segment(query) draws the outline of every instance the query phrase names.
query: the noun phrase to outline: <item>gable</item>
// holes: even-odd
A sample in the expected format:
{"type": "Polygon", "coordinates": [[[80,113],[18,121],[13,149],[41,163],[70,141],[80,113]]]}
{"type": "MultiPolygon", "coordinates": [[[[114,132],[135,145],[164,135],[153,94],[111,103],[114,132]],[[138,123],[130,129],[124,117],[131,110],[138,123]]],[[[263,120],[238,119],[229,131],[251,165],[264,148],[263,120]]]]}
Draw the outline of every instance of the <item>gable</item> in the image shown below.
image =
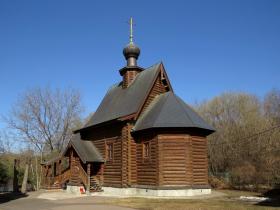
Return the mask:
{"type": "Polygon", "coordinates": [[[63,157],[66,152],[72,146],[80,158],[84,163],[89,162],[104,162],[104,161],[99,151],[98,150],[91,141],[89,141],[81,140],[80,135],[81,134],[74,134],[74,135],[69,142],[68,146],[62,154],[63,157]]]}
{"type": "Polygon", "coordinates": [[[164,69],[163,64],[160,64],[160,70],[157,75],[155,82],[154,82],[152,87],[144,102],[144,103],[139,110],[135,118],[136,119],[138,119],[145,111],[152,102],[156,96],[169,91],[173,91],[167,75],[164,69]]]}

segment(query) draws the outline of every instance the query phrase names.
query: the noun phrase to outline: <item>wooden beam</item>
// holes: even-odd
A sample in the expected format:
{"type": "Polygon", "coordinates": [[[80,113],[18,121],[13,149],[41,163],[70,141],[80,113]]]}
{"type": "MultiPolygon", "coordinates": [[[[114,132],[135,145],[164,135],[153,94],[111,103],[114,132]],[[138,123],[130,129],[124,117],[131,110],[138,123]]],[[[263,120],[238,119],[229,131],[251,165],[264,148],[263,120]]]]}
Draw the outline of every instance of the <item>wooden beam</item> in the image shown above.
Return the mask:
{"type": "Polygon", "coordinates": [[[101,171],[100,180],[100,184],[103,185],[104,181],[104,163],[102,163],[101,166],[101,171]]]}
{"type": "Polygon", "coordinates": [[[131,183],[131,139],[132,141],[130,131],[132,127],[131,124],[128,123],[127,126],[127,133],[128,149],[127,155],[128,163],[127,169],[128,177],[127,183],[130,187],[131,183]]]}
{"type": "Polygon", "coordinates": [[[91,164],[89,163],[87,163],[87,177],[88,175],[87,179],[88,177],[87,183],[88,181],[87,186],[87,190],[86,188],[87,193],[90,193],[90,182],[91,168],[91,164]]]}

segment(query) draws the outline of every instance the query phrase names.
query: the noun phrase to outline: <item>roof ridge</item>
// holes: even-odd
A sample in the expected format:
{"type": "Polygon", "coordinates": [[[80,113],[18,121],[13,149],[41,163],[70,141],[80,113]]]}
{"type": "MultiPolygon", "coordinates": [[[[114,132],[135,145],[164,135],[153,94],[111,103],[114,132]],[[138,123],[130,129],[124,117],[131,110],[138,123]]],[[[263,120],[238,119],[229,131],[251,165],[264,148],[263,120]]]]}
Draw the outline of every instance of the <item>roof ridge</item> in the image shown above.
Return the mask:
{"type": "MultiPolygon", "coordinates": [[[[160,108],[158,115],[157,115],[155,120],[154,121],[152,125],[154,126],[158,120],[158,119],[162,112],[162,110],[165,105],[165,103],[170,95],[171,91],[170,91],[163,93],[156,96],[157,97],[162,97],[167,96],[161,100],[165,100],[163,102],[163,104],[160,108]]],[[[153,102],[155,100],[154,98],[153,102]]],[[[154,102],[155,104],[157,103],[155,102],[154,102]]]]}
{"type": "Polygon", "coordinates": [[[160,62],[162,61],[158,62],[144,69],[146,70],[143,71],[139,73],[141,73],[149,69],[152,69],[154,66],[159,65],[163,62],[160,62]]]}
{"type": "MultiPolygon", "coordinates": [[[[154,67],[156,72],[153,79],[153,81],[148,89],[146,90],[144,99],[142,103],[138,109],[136,113],[137,117],[139,117],[140,114],[142,109],[145,104],[146,101],[149,96],[149,94],[151,91],[155,83],[160,70],[160,68],[159,68],[161,63],[156,63],[158,64],[155,64],[150,67],[149,68],[153,69],[154,67]]],[[[146,68],[143,72],[147,71],[147,70],[146,68]]]]}
{"type": "MultiPolygon", "coordinates": [[[[136,126],[138,122],[143,121],[141,120],[145,119],[146,115],[148,115],[151,110],[156,106],[158,101],[162,98],[159,97],[163,97],[167,93],[169,92],[167,92],[157,95],[156,96],[152,101],[151,103],[143,113],[138,119],[135,124],[134,127],[135,129],[135,125],[136,126]]],[[[150,126],[154,126],[156,121],[157,121],[160,114],[161,114],[161,109],[162,111],[163,106],[161,106],[159,112],[154,121],[152,125],[150,126]]],[[[166,100],[165,98],[165,100],[164,103],[166,100]]]]}
{"type": "MultiPolygon", "coordinates": [[[[136,76],[137,77],[142,74],[153,69],[154,67],[161,64],[163,62],[158,62],[146,68],[144,68],[144,70],[138,73],[136,76]]],[[[122,83],[122,81],[118,81],[120,82],[117,82],[111,85],[108,89],[108,91],[113,88],[113,87],[118,86],[122,83]]],[[[134,81],[136,79],[135,77],[134,81]]]]}
{"type": "Polygon", "coordinates": [[[158,68],[160,64],[161,63],[157,63],[153,65],[147,68],[146,68],[141,72],[137,74],[135,78],[132,82],[130,86],[128,88],[132,86],[133,86],[140,76],[144,76],[143,75],[148,73],[153,70],[154,70],[155,67],[158,66],[156,69],[156,72],[158,68]]]}
{"type": "Polygon", "coordinates": [[[173,93],[176,101],[177,101],[183,110],[183,111],[185,114],[187,116],[194,126],[197,124],[195,123],[194,123],[192,119],[189,115],[185,109],[183,105],[187,105],[185,103],[183,104],[182,105],[181,100],[178,99],[180,99],[178,95],[177,97],[177,95],[173,93]]]}
{"type": "MultiPolygon", "coordinates": [[[[81,155],[79,149],[78,150],[75,144],[75,143],[70,144],[73,146],[75,150],[78,155],[82,160],[85,164],[86,161],[85,158],[81,155]]],[[[75,141],[77,141],[76,139],[75,141]]]]}

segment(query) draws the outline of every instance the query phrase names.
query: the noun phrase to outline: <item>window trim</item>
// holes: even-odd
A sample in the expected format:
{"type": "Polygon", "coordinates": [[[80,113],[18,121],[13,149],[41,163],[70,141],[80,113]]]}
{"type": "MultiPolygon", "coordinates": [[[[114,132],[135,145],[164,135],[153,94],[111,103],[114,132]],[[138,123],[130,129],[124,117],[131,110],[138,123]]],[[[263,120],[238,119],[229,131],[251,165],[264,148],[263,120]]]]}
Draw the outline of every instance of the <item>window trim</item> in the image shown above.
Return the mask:
{"type": "Polygon", "coordinates": [[[113,162],[114,160],[114,142],[111,141],[107,141],[105,144],[106,161],[107,162],[113,162]],[[109,146],[111,146],[111,153],[110,151],[111,156],[109,156],[109,146]]]}
{"type": "Polygon", "coordinates": [[[150,160],[151,158],[151,142],[149,141],[143,141],[142,144],[142,159],[145,160],[150,160]]]}

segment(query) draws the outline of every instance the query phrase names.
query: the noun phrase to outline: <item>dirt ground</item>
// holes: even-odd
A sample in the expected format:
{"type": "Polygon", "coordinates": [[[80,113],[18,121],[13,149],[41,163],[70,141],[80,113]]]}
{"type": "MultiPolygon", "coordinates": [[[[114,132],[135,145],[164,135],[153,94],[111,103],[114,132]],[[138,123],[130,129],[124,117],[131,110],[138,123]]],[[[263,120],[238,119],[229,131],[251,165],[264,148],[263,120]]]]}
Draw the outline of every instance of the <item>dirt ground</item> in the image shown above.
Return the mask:
{"type": "Polygon", "coordinates": [[[240,196],[263,196],[262,194],[253,192],[241,191],[223,190],[225,191],[213,191],[212,196],[199,196],[191,197],[184,199],[158,199],[136,198],[128,198],[104,200],[100,203],[107,203],[112,205],[116,205],[135,208],[137,209],[154,210],[217,210],[261,210],[280,209],[280,194],[268,202],[249,202],[239,200],[240,196]]]}
{"type": "Polygon", "coordinates": [[[277,199],[270,202],[260,202],[262,203],[242,201],[238,198],[241,196],[261,196],[257,193],[238,191],[214,191],[211,196],[198,196],[185,199],[166,199],[144,198],[122,198],[112,197],[90,196],[79,196],[68,194],[64,192],[42,192],[33,192],[26,195],[16,194],[0,194],[0,210],[60,210],[64,209],[71,210],[91,210],[89,209],[100,210],[106,209],[115,210],[120,210],[122,209],[127,210],[131,209],[160,210],[170,209],[177,210],[234,210],[259,210],[280,209],[280,203],[277,199]]]}

